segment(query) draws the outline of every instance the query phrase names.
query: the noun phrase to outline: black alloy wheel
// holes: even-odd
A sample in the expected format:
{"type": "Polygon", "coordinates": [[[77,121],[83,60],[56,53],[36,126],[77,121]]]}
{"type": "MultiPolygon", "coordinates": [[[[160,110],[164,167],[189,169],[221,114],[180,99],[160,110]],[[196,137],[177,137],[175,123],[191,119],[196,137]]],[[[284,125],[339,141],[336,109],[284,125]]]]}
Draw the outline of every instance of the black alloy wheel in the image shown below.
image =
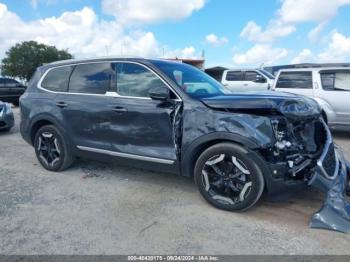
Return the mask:
{"type": "Polygon", "coordinates": [[[36,155],[39,161],[44,168],[51,171],[62,171],[69,167],[72,163],[73,159],[67,149],[67,146],[65,141],[59,130],[55,127],[51,125],[45,126],[39,129],[35,137],[34,143],[36,155]]]}
{"type": "Polygon", "coordinates": [[[195,181],[201,193],[206,200],[213,205],[221,209],[233,211],[234,210],[244,210],[254,205],[260,197],[264,188],[264,181],[262,173],[260,169],[252,159],[248,157],[248,151],[237,145],[229,143],[222,143],[211,147],[202,153],[197,162],[195,169],[195,181]]]}

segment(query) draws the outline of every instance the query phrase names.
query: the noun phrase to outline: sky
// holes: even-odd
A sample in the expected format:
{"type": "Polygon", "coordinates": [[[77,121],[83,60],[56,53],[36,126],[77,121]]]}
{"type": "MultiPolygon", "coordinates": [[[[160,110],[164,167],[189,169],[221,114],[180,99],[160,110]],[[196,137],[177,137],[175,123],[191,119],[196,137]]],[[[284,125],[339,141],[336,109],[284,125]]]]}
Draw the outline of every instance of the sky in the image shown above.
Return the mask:
{"type": "Polygon", "coordinates": [[[119,55],[130,55],[151,58],[167,57],[190,58],[199,58],[204,54],[207,67],[219,65],[234,68],[244,68],[307,62],[350,62],[350,0],[188,0],[0,0],[0,60],[4,57],[7,50],[16,43],[24,41],[33,40],[67,50],[77,58],[119,55]]]}

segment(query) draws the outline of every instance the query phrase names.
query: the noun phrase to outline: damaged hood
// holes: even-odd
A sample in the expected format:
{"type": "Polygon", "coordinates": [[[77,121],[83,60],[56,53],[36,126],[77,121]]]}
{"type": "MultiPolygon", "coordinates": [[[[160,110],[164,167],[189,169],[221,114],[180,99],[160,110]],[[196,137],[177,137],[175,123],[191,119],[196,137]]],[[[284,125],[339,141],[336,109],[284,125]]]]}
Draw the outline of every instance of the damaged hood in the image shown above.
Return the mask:
{"type": "Polygon", "coordinates": [[[310,98],[303,96],[282,92],[267,91],[269,92],[241,92],[206,98],[199,99],[207,106],[214,109],[225,109],[230,111],[245,112],[253,112],[257,114],[261,113],[263,114],[277,112],[292,120],[297,120],[320,117],[321,112],[320,108],[317,103],[317,102],[310,98]]]}

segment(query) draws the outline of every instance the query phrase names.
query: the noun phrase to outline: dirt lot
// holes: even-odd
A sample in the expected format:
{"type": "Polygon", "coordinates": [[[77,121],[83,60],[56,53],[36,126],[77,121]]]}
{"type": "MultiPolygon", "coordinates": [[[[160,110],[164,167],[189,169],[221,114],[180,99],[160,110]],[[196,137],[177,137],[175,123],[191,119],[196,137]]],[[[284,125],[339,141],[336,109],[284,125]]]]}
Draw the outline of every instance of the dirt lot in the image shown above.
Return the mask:
{"type": "MultiPolygon", "coordinates": [[[[191,180],[186,178],[85,160],[81,160],[66,172],[58,174],[46,171],[38,165],[33,149],[21,139],[18,126],[19,122],[18,109],[15,109],[16,119],[16,127],[9,133],[0,133],[0,253],[5,254],[131,254],[135,253],[156,254],[350,254],[349,244],[350,235],[320,230],[308,229],[310,216],[322,206],[323,195],[314,190],[302,191],[286,202],[272,202],[266,199],[261,200],[256,207],[245,213],[231,213],[218,210],[208,205],[200,196],[191,180]]],[[[350,159],[350,133],[336,133],[336,139],[350,159]]]]}

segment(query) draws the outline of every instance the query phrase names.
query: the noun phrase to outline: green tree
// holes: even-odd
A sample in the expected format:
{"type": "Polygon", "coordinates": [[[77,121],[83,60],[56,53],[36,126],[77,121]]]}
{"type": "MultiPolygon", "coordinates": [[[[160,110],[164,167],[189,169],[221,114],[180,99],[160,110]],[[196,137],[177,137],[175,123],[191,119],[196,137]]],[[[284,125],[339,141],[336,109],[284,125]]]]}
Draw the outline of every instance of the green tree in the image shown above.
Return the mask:
{"type": "Polygon", "coordinates": [[[18,43],[7,51],[5,58],[1,62],[1,70],[3,75],[20,78],[20,79],[29,81],[29,80],[35,71],[37,67],[43,64],[53,62],[53,61],[64,60],[74,58],[67,50],[59,50],[54,46],[50,46],[33,41],[25,41],[27,42],[18,43]]]}

